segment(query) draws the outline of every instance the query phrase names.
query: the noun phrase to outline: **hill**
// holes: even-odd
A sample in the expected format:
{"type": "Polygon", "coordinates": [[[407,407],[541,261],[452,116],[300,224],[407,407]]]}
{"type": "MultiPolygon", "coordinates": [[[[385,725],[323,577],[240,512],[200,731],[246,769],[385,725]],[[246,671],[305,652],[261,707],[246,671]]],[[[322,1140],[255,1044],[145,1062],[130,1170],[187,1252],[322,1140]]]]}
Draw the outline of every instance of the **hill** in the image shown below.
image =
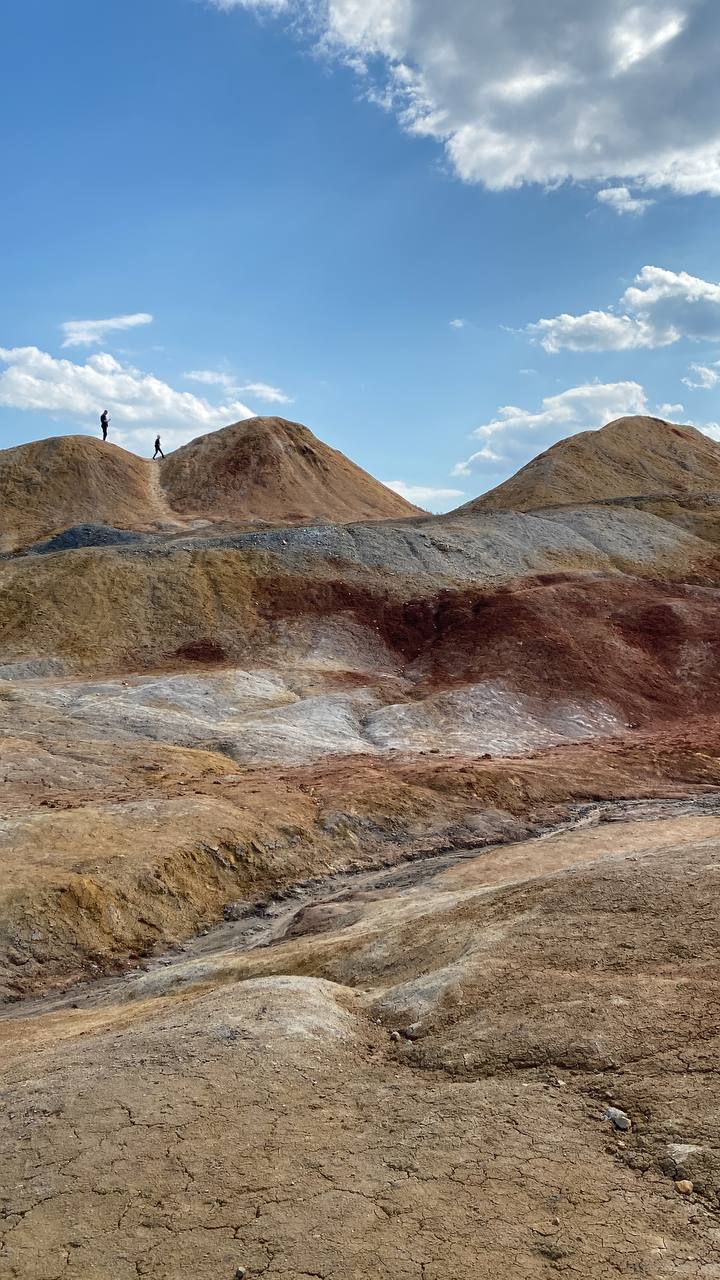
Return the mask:
{"type": "Polygon", "coordinates": [[[49,533],[88,521],[111,524],[124,528],[146,528],[165,514],[165,507],[156,485],[156,476],[150,463],[114,445],[86,436],[67,436],[43,440],[0,451],[0,549],[9,550],[49,533]]]}
{"type": "Polygon", "coordinates": [[[0,451],[0,551],[10,551],[68,528],[89,523],[141,531],[187,524],[198,518],[219,522],[294,524],[319,520],[339,522],[416,515],[418,510],[342,455],[321,442],[306,427],[274,418],[256,418],[201,437],[155,464],[114,445],[88,436],[57,437],[0,451]]]}
{"type": "Polygon", "coordinates": [[[311,520],[335,522],[415,515],[418,510],[340,453],[321,442],[305,426],[279,418],[260,417],[231,425],[202,437],[175,451],[161,466],[162,484],[173,510],[185,516],[204,516],[245,522],[294,523],[311,520]]]}
{"type": "Polygon", "coordinates": [[[601,500],[661,494],[720,491],[720,446],[692,427],[675,425],[660,419],[643,416],[619,418],[599,430],[584,432],[561,441],[536,457],[507,481],[458,509],[462,512],[485,511],[506,509],[525,511],[553,505],[569,505],[601,500]]]}

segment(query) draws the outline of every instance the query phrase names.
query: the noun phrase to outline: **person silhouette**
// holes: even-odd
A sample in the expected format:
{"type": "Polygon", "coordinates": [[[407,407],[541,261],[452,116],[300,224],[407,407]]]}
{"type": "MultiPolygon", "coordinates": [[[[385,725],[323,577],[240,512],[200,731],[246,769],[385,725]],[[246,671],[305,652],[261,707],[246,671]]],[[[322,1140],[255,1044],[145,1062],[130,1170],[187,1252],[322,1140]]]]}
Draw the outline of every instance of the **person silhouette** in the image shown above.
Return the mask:
{"type": "Polygon", "coordinates": [[[100,419],[103,441],[107,441],[108,428],[110,419],[109,418],[108,410],[106,409],[101,413],[100,419]]]}
{"type": "Polygon", "coordinates": [[[161,445],[161,440],[159,434],[155,440],[155,451],[153,456],[153,460],[159,456],[164,459],[165,456],[162,450],[161,445]]]}

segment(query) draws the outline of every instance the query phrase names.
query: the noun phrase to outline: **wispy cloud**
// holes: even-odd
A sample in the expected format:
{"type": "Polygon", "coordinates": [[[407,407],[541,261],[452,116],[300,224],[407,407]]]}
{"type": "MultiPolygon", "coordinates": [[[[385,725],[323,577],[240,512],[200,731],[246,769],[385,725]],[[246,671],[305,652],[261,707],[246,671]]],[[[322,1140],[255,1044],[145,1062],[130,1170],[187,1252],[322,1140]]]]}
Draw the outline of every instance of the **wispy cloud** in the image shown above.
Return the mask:
{"type": "Polygon", "coordinates": [[[453,319],[449,322],[451,327],[457,330],[463,329],[467,323],[464,319],[458,318],[453,319]]]}
{"type": "Polygon", "coordinates": [[[76,320],[65,322],[60,326],[64,335],[63,348],[100,345],[110,334],[153,323],[153,316],[147,313],[136,313],[102,320],[76,320]]]}
{"type": "Polygon", "coordinates": [[[241,394],[247,394],[260,400],[271,403],[290,404],[293,402],[292,398],[280,389],[265,383],[259,382],[253,382],[237,387],[236,390],[241,394]]]}
{"type": "Polygon", "coordinates": [[[465,496],[463,491],[453,488],[409,484],[401,480],[384,481],[386,486],[410,502],[418,506],[433,510],[445,510],[459,499],[465,496]]]}
{"type": "Polygon", "coordinates": [[[596,196],[598,201],[608,206],[619,215],[641,216],[655,201],[651,199],[634,196],[626,185],[601,189],[596,196]]]}
{"type": "Polygon", "coordinates": [[[234,386],[236,381],[235,377],[224,372],[213,370],[194,370],[183,374],[184,379],[206,385],[213,386],[219,386],[229,390],[234,386]]]}
{"type": "Polygon", "coordinates": [[[690,364],[690,376],[683,377],[681,381],[690,389],[709,390],[717,386],[720,381],[720,361],[711,365],[707,365],[696,363],[690,364]]]}
{"type": "Polygon", "coordinates": [[[221,371],[211,370],[194,370],[184,374],[183,378],[205,385],[222,387],[225,391],[240,395],[247,394],[263,402],[283,404],[291,404],[294,399],[280,389],[264,382],[252,382],[238,385],[236,376],[221,371]]]}

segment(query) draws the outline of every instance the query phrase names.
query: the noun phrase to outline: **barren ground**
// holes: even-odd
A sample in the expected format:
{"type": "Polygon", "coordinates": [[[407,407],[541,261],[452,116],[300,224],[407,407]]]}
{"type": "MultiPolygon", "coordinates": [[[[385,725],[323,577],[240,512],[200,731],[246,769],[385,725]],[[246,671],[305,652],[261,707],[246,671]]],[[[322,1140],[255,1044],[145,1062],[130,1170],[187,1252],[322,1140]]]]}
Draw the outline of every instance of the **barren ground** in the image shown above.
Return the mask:
{"type": "Polygon", "coordinates": [[[2,1168],[4,1219],[0,1273],[24,1278],[233,1277],[242,1266],[250,1276],[352,1278],[368,1275],[424,1278],[589,1276],[714,1277],[720,1274],[719,1155],[717,1106],[717,921],[708,904],[720,873],[720,803],[706,800],[589,808],[570,829],[471,855],[460,853],[395,871],[327,881],[236,925],[227,925],[125,977],[9,1009],[0,1027],[5,1115],[2,1168]],[[633,1129],[620,1133],[604,1114],[610,1104],[628,1113],[633,1129]],[[675,1189],[682,1177],[695,1184],[689,1197],[675,1189]]]}
{"type": "Polygon", "coordinates": [[[5,527],[0,572],[0,1270],[1,1280],[361,1280],[370,1275],[396,1280],[720,1280],[719,961],[720,794],[719,447],[687,429],[639,418],[557,445],[484,505],[523,507],[401,519],[403,503],[299,428],[260,422],[247,437],[233,428],[180,450],[161,472],[83,442],[32,446],[5,459],[6,491],[30,523],[5,527]],[[329,475],[338,477],[336,517],[352,524],[310,523],[327,508],[329,475]],[[275,528],[247,529],[272,496],[275,528]]]}

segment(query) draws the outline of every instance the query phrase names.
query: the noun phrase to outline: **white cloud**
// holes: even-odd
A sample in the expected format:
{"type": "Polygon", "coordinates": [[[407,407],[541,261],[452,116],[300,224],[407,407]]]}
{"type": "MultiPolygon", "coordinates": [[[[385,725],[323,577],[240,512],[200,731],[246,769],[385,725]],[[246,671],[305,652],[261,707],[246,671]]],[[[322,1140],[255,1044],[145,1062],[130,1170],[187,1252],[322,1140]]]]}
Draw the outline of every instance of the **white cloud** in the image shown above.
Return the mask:
{"type": "Polygon", "coordinates": [[[184,373],[183,376],[186,380],[194,381],[203,385],[220,386],[226,389],[232,388],[237,380],[234,377],[226,373],[213,370],[195,370],[184,373]]]}
{"type": "Polygon", "coordinates": [[[64,335],[63,347],[100,345],[109,334],[153,323],[153,316],[147,313],[137,313],[101,320],[80,320],[64,322],[60,327],[64,335]]]}
{"type": "Polygon", "coordinates": [[[690,371],[695,375],[694,378],[690,377],[685,377],[681,380],[688,388],[706,390],[712,389],[720,383],[720,362],[710,366],[696,363],[690,364],[690,371]]]}
{"type": "Polygon", "coordinates": [[[237,394],[248,394],[259,400],[272,403],[289,404],[293,402],[291,397],[278,388],[262,382],[254,382],[239,386],[236,377],[225,372],[212,370],[197,370],[188,372],[183,375],[185,379],[212,386],[219,386],[230,392],[237,394]]]}
{"type": "Polygon", "coordinates": [[[679,421],[685,413],[685,406],[681,403],[662,403],[657,408],[657,415],[661,418],[667,421],[679,421]]]}
{"type": "Polygon", "coordinates": [[[288,9],[290,0],[209,0],[210,6],[224,12],[229,12],[235,9],[242,8],[259,11],[267,10],[275,13],[279,13],[288,9]]]}
{"type": "Polygon", "coordinates": [[[465,496],[463,491],[457,489],[409,484],[401,480],[393,480],[382,482],[389,488],[413,504],[433,510],[444,510],[457,499],[465,496]]]}
{"type": "Polygon", "coordinates": [[[132,445],[150,444],[155,432],[161,428],[167,445],[172,448],[198,435],[255,415],[243,402],[231,400],[217,406],[189,392],[178,391],[162,380],[119,362],[110,354],[98,353],[88,357],[83,365],[67,358],[59,359],[34,347],[0,349],[0,406],[62,416],[81,428],[96,427],[100,411],[106,407],[110,410],[112,439],[132,445]]]}
{"type": "Polygon", "coordinates": [[[265,383],[259,382],[254,382],[235,388],[235,390],[242,394],[247,394],[260,400],[271,403],[291,404],[293,402],[291,397],[281,390],[265,383]]]}
{"type": "Polygon", "coordinates": [[[642,268],[620,300],[619,310],[591,311],[580,315],[564,314],[529,325],[526,331],[550,353],[565,349],[577,351],[602,351],[660,347],[670,345],[685,337],[694,340],[714,340],[720,338],[720,284],[707,281],[684,272],[679,273],[649,265],[642,268]]]}
{"type": "Polygon", "coordinates": [[[215,7],[274,11],[312,21],[322,46],[356,68],[365,78],[367,94],[394,111],[405,130],[441,141],[458,176],[497,190],[532,182],[551,185],[567,180],[626,183],[642,190],[666,187],[680,193],[720,192],[720,102],[716,53],[720,31],[720,7],[715,0],[607,0],[601,5],[562,0],[543,5],[534,0],[495,0],[494,4],[457,0],[308,0],[213,0],[215,7]]]}
{"type": "Polygon", "coordinates": [[[458,318],[459,319],[453,319],[449,322],[451,327],[458,330],[463,329],[466,325],[466,321],[458,318]]]}
{"type": "Polygon", "coordinates": [[[482,465],[523,461],[564,437],[585,430],[598,428],[619,417],[647,413],[648,409],[645,391],[637,382],[628,381],[606,384],[595,382],[570,388],[556,395],[545,397],[539,409],[530,410],[512,406],[501,407],[495,418],[474,430],[473,436],[485,442],[482,447],[463,462],[458,463],[453,470],[453,475],[468,475],[482,465]]]}
{"type": "Polygon", "coordinates": [[[597,200],[607,205],[619,215],[641,215],[655,202],[650,199],[633,196],[629,189],[625,186],[604,188],[597,193],[597,200]]]}

